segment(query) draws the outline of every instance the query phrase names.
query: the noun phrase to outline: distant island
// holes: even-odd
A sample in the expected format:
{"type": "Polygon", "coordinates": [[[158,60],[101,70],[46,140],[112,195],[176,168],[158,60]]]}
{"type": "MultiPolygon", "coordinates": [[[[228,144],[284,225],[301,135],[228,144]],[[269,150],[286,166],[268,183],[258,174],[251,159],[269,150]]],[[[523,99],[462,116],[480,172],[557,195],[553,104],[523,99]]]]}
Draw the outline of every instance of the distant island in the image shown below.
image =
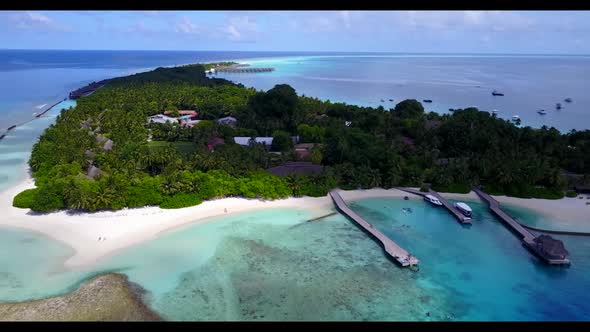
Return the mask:
{"type": "Polygon", "coordinates": [[[77,107],[62,111],[55,123],[45,130],[33,148],[29,163],[34,175],[36,188],[23,191],[14,198],[13,206],[41,212],[69,209],[93,211],[148,206],[167,208],[187,207],[215,198],[235,196],[249,198],[274,199],[295,196],[324,196],[335,187],[346,189],[405,186],[419,187],[429,183],[436,191],[466,193],[475,185],[483,185],[489,194],[556,199],[586,189],[590,180],[590,130],[574,131],[564,134],[553,128],[520,128],[487,112],[480,112],[477,108],[457,109],[451,114],[425,113],[422,104],[415,100],[403,100],[390,110],[321,101],[316,98],[298,96],[292,86],[281,84],[267,91],[258,91],[224,79],[207,77],[206,72],[217,65],[228,66],[235,62],[214,64],[199,64],[156,70],[94,83],[70,95],[78,100],[77,107]]]}

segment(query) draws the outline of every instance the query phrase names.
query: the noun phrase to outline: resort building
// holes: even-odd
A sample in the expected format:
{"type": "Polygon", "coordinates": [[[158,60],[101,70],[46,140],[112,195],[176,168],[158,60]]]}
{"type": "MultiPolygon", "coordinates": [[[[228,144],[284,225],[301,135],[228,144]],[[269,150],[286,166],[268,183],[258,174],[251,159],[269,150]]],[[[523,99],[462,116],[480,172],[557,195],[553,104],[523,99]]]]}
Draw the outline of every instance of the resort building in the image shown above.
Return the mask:
{"type": "MultiPolygon", "coordinates": [[[[234,137],[234,142],[237,144],[245,146],[249,146],[251,142],[253,142],[266,145],[268,149],[269,148],[271,147],[273,141],[273,137],[234,137]]],[[[293,144],[297,144],[299,141],[299,136],[293,136],[291,137],[293,144]]]]}
{"type": "Polygon", "coordinates": [[[294,147],[294,151],[297,158],[297,159],[302,160],[307,160],[311,157],[311,153],[312,149],[317,145],[314,143],[303,143],[301,144],[296,144],[294,147]]]}
{"type": "Polygon", "coordinates": [[[235,126],[237,122],[237,119],[233,117],[229,116],[225,117],[224,117],[217,120],[218,123],[221,124],[231,126],[235,126]]]}
{"type": "Polygon", "coordinates": [[[225,144],[225,140],[219,137],[213,137],[209,139],[207,146],[209,151],[214,151],[215,147],[222,144],[225,144]]]}
{"type": "Polygon", "coordinates": [[[200,122],[204,120],[196,120],[188,119],[190,120],[185,120],[180,122],[180,125],[184,127],[192,127],[199,123],[200,122]]]}
{"type": "MultiPolygon", "coordinates": [[[[198,116],[198,112],[194,110],[178,110],[178,113],[182,116],[180,117],[187,116],[190,118],[195,118],[198,116]]],[[[164,114],[169,116],[171,114],[175,112],[173,111],[165,111],[164,114]]]]}
{"type": "Polygon", "coordinates": [[[234,142],[237,144],[245,146],[249,146],[251,142],[253,142],[266,145],[269,149],[272,144],[273,138],[274,137],[234,137],[234,142]]]}
{"type": "Polygon", "coordinates": [[[177,124],[178,120],[176,118],[170,117],[162,114],[159,114],[155,115],[148,117],[148,121],[151,123],[174,123],[176,122],[177,124]]]}

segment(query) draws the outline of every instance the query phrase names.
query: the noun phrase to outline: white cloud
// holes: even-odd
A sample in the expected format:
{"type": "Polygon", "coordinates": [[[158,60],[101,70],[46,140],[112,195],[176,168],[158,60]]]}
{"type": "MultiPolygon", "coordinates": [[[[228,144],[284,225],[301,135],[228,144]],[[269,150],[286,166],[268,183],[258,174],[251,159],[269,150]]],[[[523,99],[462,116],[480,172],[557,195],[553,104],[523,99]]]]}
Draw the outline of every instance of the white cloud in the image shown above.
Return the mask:
{"type": "Polygon", "coordinates": [[[188,17],[184,16],[183,15],[180,22],[177,22],[174,28],[175,32],[180,33],[196,35],[194,34],[200,34],[204,32],[204,29],[191,21],[188,17]]]}
{"type": "Polygon", "coordinates": [[[17,12],[13,13],[8,16],[9,21],[18,29],[25,30],[33,30],[56,31],[72,31],[72,28],[70,26],[59,23],[53,20],[49,17],[43,14],[36,12],[17,12]]]}
{"type": "Polygon", "coordinates": [[[529,17],[520,13],[500,11],[434,11],[409,11],[407,12],[394,12],[391,16],[393,24],[403,29],[424,29],[437,30],[480,29],[490,31],[496,31],[521,30],[530,28],[535,22],[529,17]]]}
{"type": "Polygon", "coordinates": [[[222,30],[230,41],[241,42],[253,42],[259,39],[261,35],[257,22],[253,18],[249,16],[228,16],[227,22],[225,26],[222,30]]]}

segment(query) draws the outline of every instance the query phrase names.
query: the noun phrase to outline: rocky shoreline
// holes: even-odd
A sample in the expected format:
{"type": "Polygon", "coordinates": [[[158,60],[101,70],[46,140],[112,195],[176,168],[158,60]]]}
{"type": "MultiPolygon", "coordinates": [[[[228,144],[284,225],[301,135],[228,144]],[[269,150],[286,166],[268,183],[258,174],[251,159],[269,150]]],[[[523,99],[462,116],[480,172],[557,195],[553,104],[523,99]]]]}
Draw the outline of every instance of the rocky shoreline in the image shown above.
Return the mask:
{"type": "Polygon", "coordinates": [[[139,285],[131,283],[125,275],[114,273],[108,273],[93,278],[83,284],[80,288],[73,292],[65,295],[39,300],[10,303],[0,303],[0,321],[157,321],[162,320],[160,316],[147,307],[141,300],[141,294],[142,290],[139,285]]]}

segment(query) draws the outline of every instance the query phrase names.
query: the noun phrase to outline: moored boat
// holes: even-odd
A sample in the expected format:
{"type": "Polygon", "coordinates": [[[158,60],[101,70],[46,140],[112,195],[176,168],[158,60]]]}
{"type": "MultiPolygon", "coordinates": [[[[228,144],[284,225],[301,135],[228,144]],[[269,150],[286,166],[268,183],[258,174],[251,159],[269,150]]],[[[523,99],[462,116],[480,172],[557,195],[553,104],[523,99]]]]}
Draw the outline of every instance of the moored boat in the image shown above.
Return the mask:
{"type": "Polygon", "coordinates": [[[492,93],[493,96],[504,96],[504,94],[496,91],[495,89],[492,93]]]}
{"type": "Polygon", "coordinates": [[[572,101],[572,99],[571,98],[567,98],[563,100],[566,102],[569,103],[573,102],[572,101]]]}
{"type": "Polygon", "coordinates": [[[544,115],[548,113],[544,110],[540,110],[536,112],[540,114],[540,115],[544,115]]]}
{"type": "Polygon", "coordinates": [[[561,104],[559,103],[556,104],[556,109],[559,110],[562,108],[561,104]]]}
{"type": "Polygon", "coordinates": [[[434,205],[438,206],[442,206],[443,205],[440,201],[439,199],[432,195],[428,194],[424,196],[424,200],[428,201],[429,202],[434,205]]]}
{"type": "Polygon", "coordinates": [[[428,103],[432,103],[432,100],[428,99],[424,99],[423,102],[428,103]]]}
{"type": "Polygon", "coordinates": [[[469,218],[473,217],[472,216],[472,210],[466,203],[462,202],[457,202],[453,204],[455,208],[461,212],[464,215],[469,218]]]}
{"type": "Polygon", "coordinates": [[[512,118],[513,121],[516,121],[520,119],[519,115],[513,115],[512,118]]]}

